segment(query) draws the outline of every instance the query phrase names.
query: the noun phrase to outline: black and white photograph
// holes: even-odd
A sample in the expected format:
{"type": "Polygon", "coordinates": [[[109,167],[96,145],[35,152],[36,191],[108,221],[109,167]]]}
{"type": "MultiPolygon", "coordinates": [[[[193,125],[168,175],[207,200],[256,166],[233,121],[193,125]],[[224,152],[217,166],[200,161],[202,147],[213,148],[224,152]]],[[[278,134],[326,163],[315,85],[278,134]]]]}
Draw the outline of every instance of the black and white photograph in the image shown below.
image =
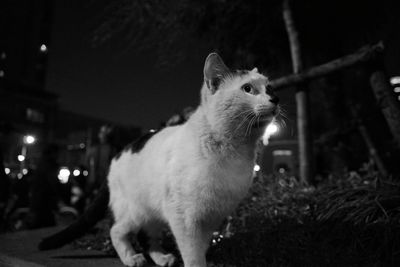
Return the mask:
{"type": "Polygon", "coordinates": [[[400,2],[393,0],[254,0],[115,0],[4,0],[0,5],[0,267],[115,267],[311,267],[400,266],[400,2]]]}

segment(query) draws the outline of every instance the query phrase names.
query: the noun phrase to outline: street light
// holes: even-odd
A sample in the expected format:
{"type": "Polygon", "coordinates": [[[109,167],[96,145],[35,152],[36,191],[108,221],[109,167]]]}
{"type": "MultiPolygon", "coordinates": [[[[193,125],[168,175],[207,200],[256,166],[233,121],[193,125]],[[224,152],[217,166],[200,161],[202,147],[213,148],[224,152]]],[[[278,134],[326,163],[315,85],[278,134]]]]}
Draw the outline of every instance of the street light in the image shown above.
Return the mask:
{"type": "Polygon", "coordinates": [[[266,128],[264,134],[262,138],[263,144],[266,145],[270,142],[269,141],[270,136],[275,134],[279,131],[279,127],[278,126],[275,122],[271,122],[266,128]]]}
{"type": "Polygon", "coordinates": [[[275,123],[271,123],[267,126],[266,131],[266,132],[268,135],[272,135],[278,132],[279,128],[278,127],[275,123]]]}
{"type": "Polygon", "coordinates": [[[21,168],[22,170],[25,166],[25,161],[27,154],[27,146],[30,145],[34,144],[36,142],[36,138],[32,135],[28,134],[28,135],[23,136],[23,143],[21,153],[22,154],[18,155],[18,159],[21,163],[21,168]]]}
{"type": "Polygon", "coordinates": [[[68,182],[70,174],[71,174],[70,170],[66,167],[61,167],[59,171],[58,177],[59,181],[63,184],[66,184],[68,182]]]}
{"type": "Polygon", "coordinates": [[[47,52],[47,46],[44,44],[43,43],[40,47],[40,51],[44,53],[47,52]]]}
{"type": "Polygon", "coordinates": [[[26,144],[31,144],[35,143],[36,139],[34,136],[30,135],[25,135],[23,139],[25,145],[26,144]]]}
{"type": "Polygon", "coordinates": [[[18,161],[23,162],[25,160],[25,156],[23,155],[18,155],[17,157],[18,161]]]}

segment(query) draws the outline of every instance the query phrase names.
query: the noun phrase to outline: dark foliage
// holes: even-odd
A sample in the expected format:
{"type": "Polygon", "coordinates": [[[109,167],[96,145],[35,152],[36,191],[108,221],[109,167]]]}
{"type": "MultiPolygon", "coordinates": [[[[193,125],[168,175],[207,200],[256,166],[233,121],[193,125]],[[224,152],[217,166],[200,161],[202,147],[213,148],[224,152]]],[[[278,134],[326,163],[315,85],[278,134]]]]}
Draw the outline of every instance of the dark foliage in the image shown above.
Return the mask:
{"type": "Polygon", "coordinates": [[[393,266],[400,263],[400,227],[398,223],[400,218],[399,184],[391,182],[379,183],[375,176],[367,174],[361,176],[353,171],[347,177],[326,183],[316,188],[300,184],[293,179],[286,177],[265,177],[254,184],[252,196],[247,199],[239,209],[233,220],[234,228],[232,237],[223,239],[219,244],[212,247],[209,254],[209,259],[224,266],[384,266],[393,266]]]}
{"type": "MultiPolygon", "coordinates": [[[[237,209],[236,214],[229,219],[214,236],[212,244],[207,256],[210,266],[372,266],[398,266],[400,262],[400,209],[399,184],[392,181],[381,182],[373,171],[350,172],[343,177],[329,180],[317,187],[302,184],[292,177],[280,176],[266,176],[257,178],[248,196],[237,209]]],[[[85,237],[76,243],[80,247],[86,247],[114,253],[108,235],[108,222],[103,222],[96,234],[85,237]]],[[[166,233],[164,244],[167,250],[177,252],[171,233],[166,233]]]]}

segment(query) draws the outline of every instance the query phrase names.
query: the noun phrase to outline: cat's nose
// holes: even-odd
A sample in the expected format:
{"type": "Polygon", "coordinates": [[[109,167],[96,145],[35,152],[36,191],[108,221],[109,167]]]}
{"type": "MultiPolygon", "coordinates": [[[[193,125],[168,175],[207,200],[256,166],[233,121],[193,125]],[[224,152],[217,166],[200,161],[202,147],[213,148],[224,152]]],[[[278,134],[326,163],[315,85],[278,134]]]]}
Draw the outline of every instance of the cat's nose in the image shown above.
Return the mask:
{"type": "Polygon", "coordinates": [[[274,96],[270,98],[269,101],[274,104],[278,104],[279,102],[279,98],[276,96],[274,96]]]}

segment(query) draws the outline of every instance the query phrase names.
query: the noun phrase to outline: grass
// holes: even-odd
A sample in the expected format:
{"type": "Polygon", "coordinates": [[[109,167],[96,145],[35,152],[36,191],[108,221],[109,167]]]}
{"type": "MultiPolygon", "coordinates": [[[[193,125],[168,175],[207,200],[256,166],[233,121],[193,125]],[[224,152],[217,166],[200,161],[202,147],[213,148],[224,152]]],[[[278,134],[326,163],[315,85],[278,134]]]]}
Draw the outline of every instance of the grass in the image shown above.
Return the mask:
{"type": "MultiPolygon", "coordinates": [[[[348,173],[342,178],[324,182],[317,187],[313,187],[299,183],[293,177],[279,176],[264,176],[256,180],[248,196],[240,205],[233,216],[215,234],[207,256],[209,266],[241,266],[396,266],[400,266],[400,196],[399,183],[392,181],[381,182],[375,175],[348,173]]],[[[108,224],[103,222],[103,226],[95,235],[87,236],[75,244],[114,253],[108,237],[108,224]]],[[[173,240],[170,236],[165,242],[167,248],[175,250],[173,240]]]]}

